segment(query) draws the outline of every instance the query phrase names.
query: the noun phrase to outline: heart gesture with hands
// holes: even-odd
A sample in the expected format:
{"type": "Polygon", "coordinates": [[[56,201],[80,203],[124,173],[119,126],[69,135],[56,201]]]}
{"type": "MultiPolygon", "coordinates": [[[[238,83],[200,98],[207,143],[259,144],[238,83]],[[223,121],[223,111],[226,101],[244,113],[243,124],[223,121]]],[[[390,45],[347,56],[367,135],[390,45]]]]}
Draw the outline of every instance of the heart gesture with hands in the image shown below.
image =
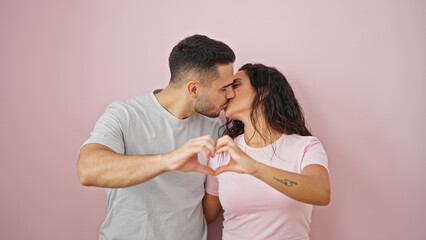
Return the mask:
{"type": "Polygon", "coordinates": [[[220,153],[227,152],[230,154],[230,160],[228,164],[223,166],[218,167],[215,172],[215,176],[224,172],[231,171],[239,173],[244,173],[253,174],[257,170],[260,163],[254,160],[250,157],[236,144],[232,138],[226,135],[218,139],[216,146],[216,153],[220,153]]]}
{"type": "Polygon", "coordinates": [[[198,160],[198,153],[202,154],[207,162],[210,160],[210,156],[214,158],[215,148],[215,143],[212,137],[208,135],[196,138],[190,140],[183,145],[167,156],[169,161],[168,167],[170,171],[176,170],[184,172],[189,172],[194,171],[210,175],[214,175],[214,171],[210,167],[200,164],[198,160]]]}

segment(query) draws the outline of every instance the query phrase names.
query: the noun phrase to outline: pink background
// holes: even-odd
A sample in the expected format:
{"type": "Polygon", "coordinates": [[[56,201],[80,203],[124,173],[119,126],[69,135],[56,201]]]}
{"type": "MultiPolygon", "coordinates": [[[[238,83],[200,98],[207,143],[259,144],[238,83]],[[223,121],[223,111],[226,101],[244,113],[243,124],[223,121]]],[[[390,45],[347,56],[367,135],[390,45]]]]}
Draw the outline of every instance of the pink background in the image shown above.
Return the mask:
{"type": "MultiPolygon", "coordinates": [[[[123,100],[165,86],[169,78],[167,58],[172,47],[184,37],[198,32],[223,41],[232,47],[237,54],[236,68],[247,62],[255,61],[275,66],[287,76],[300,100],[313,133],[322,141],[329,155],[332,185],[332,201],[328,207],[314,207],[311,239],[341,240],[378,239],[426,239],[426,173],[426,93],[426,1],[412,0],[305,1],[301,0],[179,1],[38,1],[0,0],[0,107],[1,111],[0,140],[0,239],[70,239],[97,239],[99,228],[105,215],[106,201],[103,189],[82,187],[77,179],[76,166],[79,148],[108,104],[117,99],[123,100]]],[[[210,240],[219,239],[221,226],[217,223],[210,226],[210,240]]]]}

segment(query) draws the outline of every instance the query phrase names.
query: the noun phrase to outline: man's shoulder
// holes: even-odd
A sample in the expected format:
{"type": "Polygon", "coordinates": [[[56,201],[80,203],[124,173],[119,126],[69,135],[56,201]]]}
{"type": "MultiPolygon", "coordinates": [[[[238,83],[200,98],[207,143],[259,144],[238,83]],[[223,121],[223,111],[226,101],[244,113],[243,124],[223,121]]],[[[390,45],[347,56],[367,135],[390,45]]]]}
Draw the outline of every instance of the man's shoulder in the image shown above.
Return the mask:
{"type": "Polygon", "coordinates": [[[111,103],[108,107],[111,108],[120,108],[124,110],[136,109],[141,110],[148,109],[152,106],[152,102],[151,98],[149,94],[144,94],[138,96],[129,98],[123,101],[121,100],[117,100],[111,103]]]}
{"type": "Polygon", "coordinates": [[[148,104],[152,105],[152,101],[151,94],[143,94],[138,96],[129,98],[124,101],[124,103],[130,106],[135,107],[143,107],[147,105],[148,104]]]}

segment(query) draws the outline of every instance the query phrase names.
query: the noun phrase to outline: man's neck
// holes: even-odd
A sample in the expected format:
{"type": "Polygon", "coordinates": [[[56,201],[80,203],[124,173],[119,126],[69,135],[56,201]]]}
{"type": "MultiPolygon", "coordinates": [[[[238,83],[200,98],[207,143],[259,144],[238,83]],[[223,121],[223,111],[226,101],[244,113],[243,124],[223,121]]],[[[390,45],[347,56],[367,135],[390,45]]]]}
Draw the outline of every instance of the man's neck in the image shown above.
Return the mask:
{"type": "Polygon", "coordinates": [[[160,104],[163,107],[174,116],[179,119],[184,119],[194,114],[195,112],[192,107],[192,102],[190,102],[186,92],[185,93],[184,89],[171,87],[169,84],[166,88],[161,91],[154,94],[160,104]]]}

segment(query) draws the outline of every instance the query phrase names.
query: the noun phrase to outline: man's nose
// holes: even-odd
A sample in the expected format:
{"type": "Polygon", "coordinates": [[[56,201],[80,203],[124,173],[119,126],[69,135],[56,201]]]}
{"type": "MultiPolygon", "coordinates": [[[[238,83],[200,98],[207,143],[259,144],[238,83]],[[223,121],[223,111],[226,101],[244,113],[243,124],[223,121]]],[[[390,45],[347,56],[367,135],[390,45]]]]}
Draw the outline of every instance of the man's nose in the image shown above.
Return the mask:
{"type": "Polygon", "coordinates": [[[233,88],[231,87],[227,89],[226,99],[227,97],[227,99],[231,99],[235,97],[235,92],[233,88]]]}

